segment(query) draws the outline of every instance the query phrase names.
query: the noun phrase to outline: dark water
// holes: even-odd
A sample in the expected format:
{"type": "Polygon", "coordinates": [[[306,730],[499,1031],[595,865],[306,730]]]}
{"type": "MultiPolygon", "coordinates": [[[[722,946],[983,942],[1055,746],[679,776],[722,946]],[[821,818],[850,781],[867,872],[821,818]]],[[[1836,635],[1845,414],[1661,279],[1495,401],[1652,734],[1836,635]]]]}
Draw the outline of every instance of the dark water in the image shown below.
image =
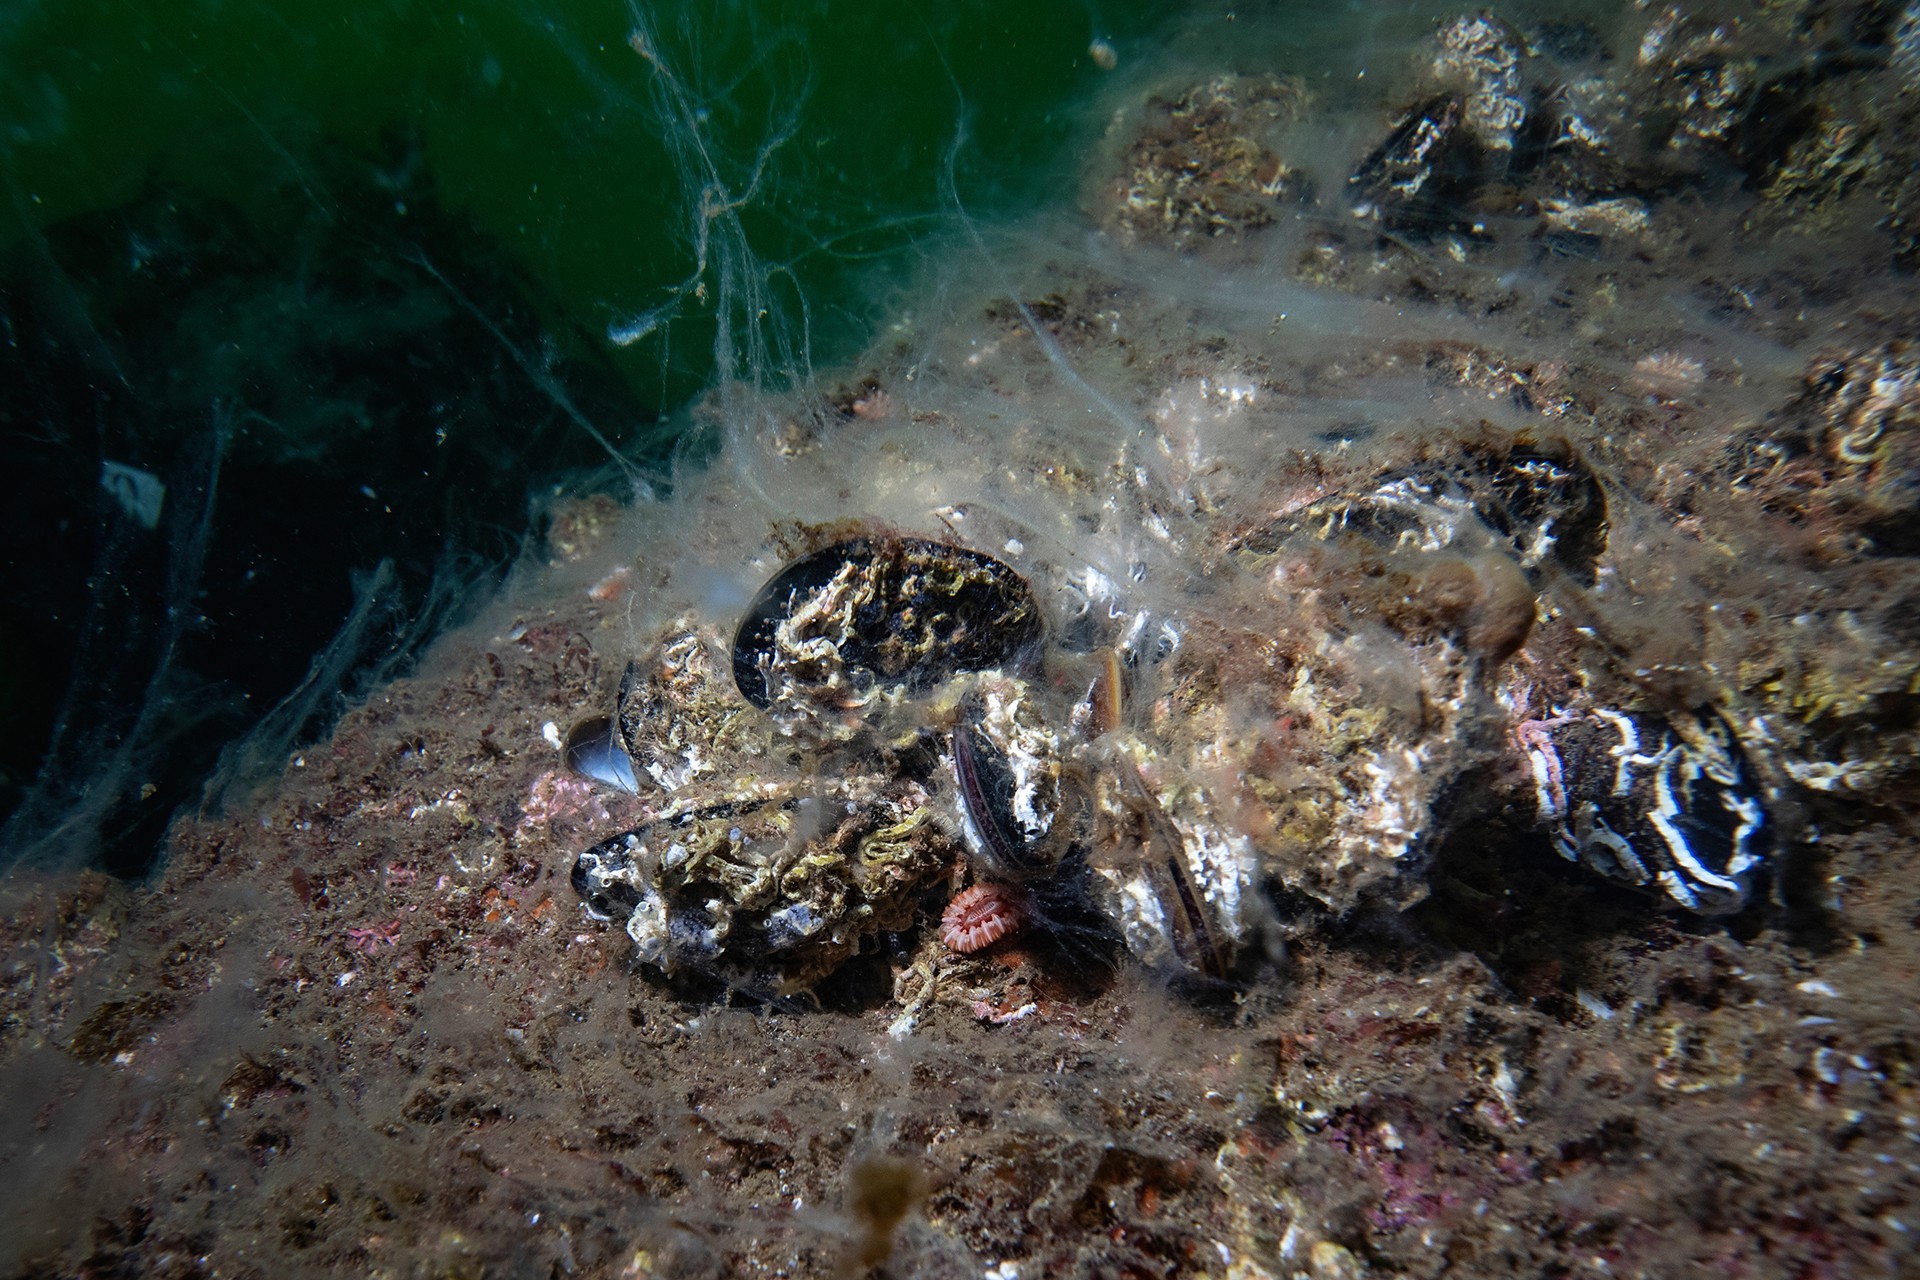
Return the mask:
{"type": "Polygon", "coordinates": [[[176,805],[194,797],[224,744],[297,689],[265,753],[322,725],[347,674],[404,655],[520,552],[554,486],[658,484],[680,431],[671,415],[720,375],[781,384],[848,357],[923,258],[957,235],[959,210],[983,224],[1016,217],[1071,192],[1095,94],[1159,42],[1196,24],[1169,2],[1048,9],[999,2],[926,12],[887,4],[629,6],[573,1],[553,4],[13,5],[0,23],[0,327],[0,456],[8,481],[0,731],[0,813],[33,799],[7,833],[8,857],[105,857],[123,870],[144,864],[176,805]],[[333,654],[316,656],[357,615],[333,654]]]}

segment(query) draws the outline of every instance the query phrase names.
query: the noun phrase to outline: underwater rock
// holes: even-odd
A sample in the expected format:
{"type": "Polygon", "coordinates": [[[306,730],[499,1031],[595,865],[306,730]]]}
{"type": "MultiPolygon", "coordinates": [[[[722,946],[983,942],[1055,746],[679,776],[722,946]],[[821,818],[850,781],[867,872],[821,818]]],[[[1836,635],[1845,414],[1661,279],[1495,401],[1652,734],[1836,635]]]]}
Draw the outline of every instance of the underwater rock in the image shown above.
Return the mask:
{"type": "MultiPolygon", "coordinates": [[[[1562,67],[1619,96],[1661,4],[1578,9],[1597,37],[1514,52],[1526,117],[1502,151],[1466,122],[1473,70],[1434,83],[1438,22],[1361,6],[1336,20],[1368,38],[1344,61],[1287,5],[1175,48],[1302,72],[1327,100],[1261,143],[1322,182],[1257,225],[1178,240],[1055,209],[1042,221],[874,225],[936,247],[911,298],[876,295],[874,346],[847,368],[777,368],[790,262],[767,257],[766,214],[795,213],[843,263],[869,247],[796,203],[790,138],[747,193],[738,132],[682,131],[686,203],[716,254],[674,332],[676,352],[735,316],[741,376],[673,424],[700,434],[650,497],[557,511],[548,558],[410,679],[379,688],[266,792],[181,822],[165,880],[107,913],[40,889],[10,912],[0,1037],[11,1054],[23,1274],[245,1272],[269,1252],[294,1271],[726,1275],[1221,1275],[1883,1274],[1898,1269],[1920,1183],[1911,1159],[1920,895],[1911,853],[1920,704],[1920,561],[1902,540],[1906,376],[1920,312],[1878,226],[1834,239],[1751,219],[1797,202],[1709,175],[1749,152],[1703,146],[1698,177],[1629,127],[1551,188],[1562,67]],[[1447,234],[1350,216],[1343,181],[1384,132],[1384,105],[1455,93],[1474,181],[1447,234]],[[1593,208],[1612,193],[1646,210],[1640,231],[1551,216],[1542,195],[1593,208]],[[980,585],[980,647],[947,651],[958,601],[980,585]]],[[[1859,28],[1896,15],[1791,2],[1750,21],[1798,21],[1845,79],[1859,28]]],[[[1115,99],[1160,73],[1130,41],[1115,99]]],[[[955,207],[981,180],[969,152],[950,165],[955,207]]],[[[1776,96],[1804,64],[1762,62],[1776,96]]],[[[806,61],[748,31],[743,52],[806,61]]],[[[695,105],[730,80],[678,80],[695,105]]],[[[1114,100],[1088,124],[1151,115],[1114,100]]]]}
{"type": "Polygon", "coordinates": [[[755,989],[800,990],[892,931],[927,939],[955,892],[1012,904],[1035,930],[1088,927],[1153,967],[1228,977],[1302,915],[1405,908],[1426,896],[1433,854],[1470,822],[1496,820],[1520,853],[1648,890],[1676,911],[1729,913],[1756,899],[1809,791],[1870,793],[1909,767],[1920,702],[1907,559],[1915,360],[1895,328],[1807,365],[1759,320],[1673,304],[1701,259],[1746,282],[1720,291],[1758,312],[1757,288],[1671,204],[1754,159],[1755,52],[1787,39],[1764,23],[1708,26],[1669,8],[1609,37],[1543,39],[1486,15],[1442,24],[1396,99],[1414,106],[1335,164],[1370,219],[1292,179],[1286,148],[1315,129],[1314,104],[1290,82],[1220,76],[1116,114],[1125,129],[1088,195],[1098,237],[1036,258],[1032,278],[963,297],[943,320],[904,322],[836,392],[774,396],[745,416],[695,497],[716,531],[685,561],[633,576],[634,662],[591,758],[624,752],[647,820],[583,855],[578,880],[595,912],[625,921],[643,963],[710,970],[755,989]],[[1159,297],[1086,248],[1149,252],[1170,285],[1159,297]],[[1641,81],[1661,81],[1648,119],[1634,111],[1641,81]],[[889,465],[850,476],[847,458],[872,454],[889,465]]]}

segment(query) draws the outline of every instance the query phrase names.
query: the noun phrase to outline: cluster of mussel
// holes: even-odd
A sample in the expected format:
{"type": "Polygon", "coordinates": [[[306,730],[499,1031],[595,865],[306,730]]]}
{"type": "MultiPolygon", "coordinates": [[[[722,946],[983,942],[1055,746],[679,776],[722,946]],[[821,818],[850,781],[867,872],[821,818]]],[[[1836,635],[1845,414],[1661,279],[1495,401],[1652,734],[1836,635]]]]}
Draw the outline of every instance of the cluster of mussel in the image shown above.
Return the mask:
{"type": "MultiPolygon", "coordinates": [[[[1351,787],[1353,855],[1330,865],[1321,857],[1263,857],[1289,883],[1338,908],[1368,896],[1408,902],[1424,889],[1408,876],[1456,815],[1502,809],[1566,859],[1693,911],[1734,911],[1746,903],[1773,837],[1760,796],[1770,788],[1753,771],[1729,719],[1696,689],[1636,666],[1628,645],[1609,632],[1619,592],[1607,554],[1608,506],[1603,486],[1572,448],[1467,444],[1446,462],[1390,469],[1362,487],[1306,503],[1236,538],[1236,553],[1289,587],[1335,598],[1308,615],[1319,655],[1334,652],[1372,625],[1399,641],[1420,685],[1362,763],[1371,788],[1351,787]],[[1364,872],[1344,887],[1327,870],[1351,873],[1356,861],[1364,872]]],[[[1394,662],[1376,657],[1370,667],[1345,667],[1345,684],[1321,678],[1321,697],[1349,715],[1383,699],[1374,684],[1393,673],[1394,662]]],[[[1332,664],[1305,660],[1317,679],[1332,664]]]]}
{"type": "Polygon", "coordinates": [[[1768,823],[1739,744],[1711,708],[1665,705],[1591,659],[1592,626],[1545,625],[1595,584],[1607,536],[1603,489],[1573,456],[1509,449],[1440,466],[1402,468],[1265,518],[1215,542],[1252,602],[1233,622],[1172,612],[1153,619],[1089,568],[1027,564],[1028,576],[976,549],[873,529],[821,535],[761,588],[729,637],[692,616],[673,620],[623,678],[614,714],[581,725],[570,747],[576,770],[648,795],[656,817],[579,855],[572,882],[593,914],[623,921],[644,964],[715,972],[748,986],[803,990],[891,931],[910,929],[970,877],[1007,896],[1021,914],[1125,946],[1148,964],[1217,977],[1229,976],[1257,930],[1269,887],[1317,898],[1333,909],[1418,896],[1424,857],[1463,786],[1478,786],[1530,821],[1542,848],[1701,912],[1739,907],[1764,861],[1768,823]],[[1397,645],[1418,689],[1404,698],[1384,651],[1397,645]]]}
{"type": "Polygon", "coordinates": [[[786,991],[808,987],[885,931],[906,929],[960,863],[964,841],[980,874],[1046,897],[1068,849],[1060,740],[1036,709],[1035,685],[1044,646],[1041,608],[1028,582],[999,559],[946,543],[870,531],[830,542],[793,560],[759,591],[729,640],[692,618],[675,619],[652,650],[625,671],[614,714],[579,726],[569,747],[573,766],[590,777],[654,795],[661,817],[584,852],[574,867],[573,882],[594,915],[624,919],[642,961],[670,971],[687,966],[786,991]]]}
{"type": "Polygon", "coordinates": [[[996,557],[949,543],[874,531],[832,541],[793,560],[760,589],[729,641],[682,617],[625,673],[614,713],[576,728],[568,753],[577,772],[655,798],[660,817],[586,850],[573,867],[573,884],[593,915],[624,920],[640,960],[670,972],[691,966],[748,986],[790,991],[810,986],[885,931],[905,929],[966,875],[995,887],[1017,914],[1071,933],[1083,955],[1109,951],[1123,936],[1140,954],[1218,976],[1231,970],[1241,930],[1240,893],[1253,870],[1183,833],[1161,808],[1138,766],[1116,746],[1127,676],[1119,649],[1050,639],[1045,606],[1027,579],[996,557]]]}

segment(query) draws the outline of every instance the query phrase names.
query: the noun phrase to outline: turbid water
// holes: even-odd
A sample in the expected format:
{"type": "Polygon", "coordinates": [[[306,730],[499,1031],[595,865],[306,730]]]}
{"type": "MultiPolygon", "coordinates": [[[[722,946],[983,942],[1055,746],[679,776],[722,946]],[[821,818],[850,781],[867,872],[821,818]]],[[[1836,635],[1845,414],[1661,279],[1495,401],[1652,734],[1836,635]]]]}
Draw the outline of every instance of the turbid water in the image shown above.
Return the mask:
{"type": "Polygon", "coordinates": [[[75,680],[15,835],[1,958],[6,1266],[19,1275],[1448,1275],[1899,1274],[1919,1219],[1912,983],[1920,965],[1912,842],[1917,727],[1915,226],[1920,13],[1873,5],[1740,9],[1591,5],[1503,10],[1079,12],[1048,24],[819,10],[338,15],[219,36],[26,11],[19,48],[120,48],[98,74],[18,75],[9,404],[28,487],[15,509],[22,672],[75,680]],[[293,684],[357,598],[360,608],[298,694],[214,766],[215,751],[293,684]],[[132,85],[157,105],[118,131],[92,106],[132,85]],[[58,137],[102,139],[92,166],[52,165],[58,137]]]}

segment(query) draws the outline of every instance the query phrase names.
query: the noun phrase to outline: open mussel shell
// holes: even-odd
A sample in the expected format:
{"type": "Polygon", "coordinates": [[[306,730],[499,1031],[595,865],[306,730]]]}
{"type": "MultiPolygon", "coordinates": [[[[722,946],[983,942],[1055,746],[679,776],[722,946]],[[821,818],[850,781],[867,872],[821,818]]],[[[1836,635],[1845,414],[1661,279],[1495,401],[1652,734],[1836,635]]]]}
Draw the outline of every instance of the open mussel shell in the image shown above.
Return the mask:
{"type": "Polygon", "coordinates": [[[624,744],[618,740],[613,719],[604,715],[590,718],[576,726],[566,740],[565,757],[569,768],[577,775],[636,795],[640,788],[632,760],[624,744]]]}
{"type": "Polygon", "coordinates": [[[989,555],[929,540],[877,536],[848,539],[805,555],[782,569],[755,596],[737,629],[732,652],[735,680],[743,697],[763,709],[772,704],[768,673],[782,643],[794,644],[793,625],[805,610],[815,614],[804,642],[826,641],[836,646],[841,666],[883,681],[922,690],[956,674],[1017,665],[1022,654],[1032,651],[1041,635],[1040,613],[1031,588],[1017,572],[989,555]]]}

